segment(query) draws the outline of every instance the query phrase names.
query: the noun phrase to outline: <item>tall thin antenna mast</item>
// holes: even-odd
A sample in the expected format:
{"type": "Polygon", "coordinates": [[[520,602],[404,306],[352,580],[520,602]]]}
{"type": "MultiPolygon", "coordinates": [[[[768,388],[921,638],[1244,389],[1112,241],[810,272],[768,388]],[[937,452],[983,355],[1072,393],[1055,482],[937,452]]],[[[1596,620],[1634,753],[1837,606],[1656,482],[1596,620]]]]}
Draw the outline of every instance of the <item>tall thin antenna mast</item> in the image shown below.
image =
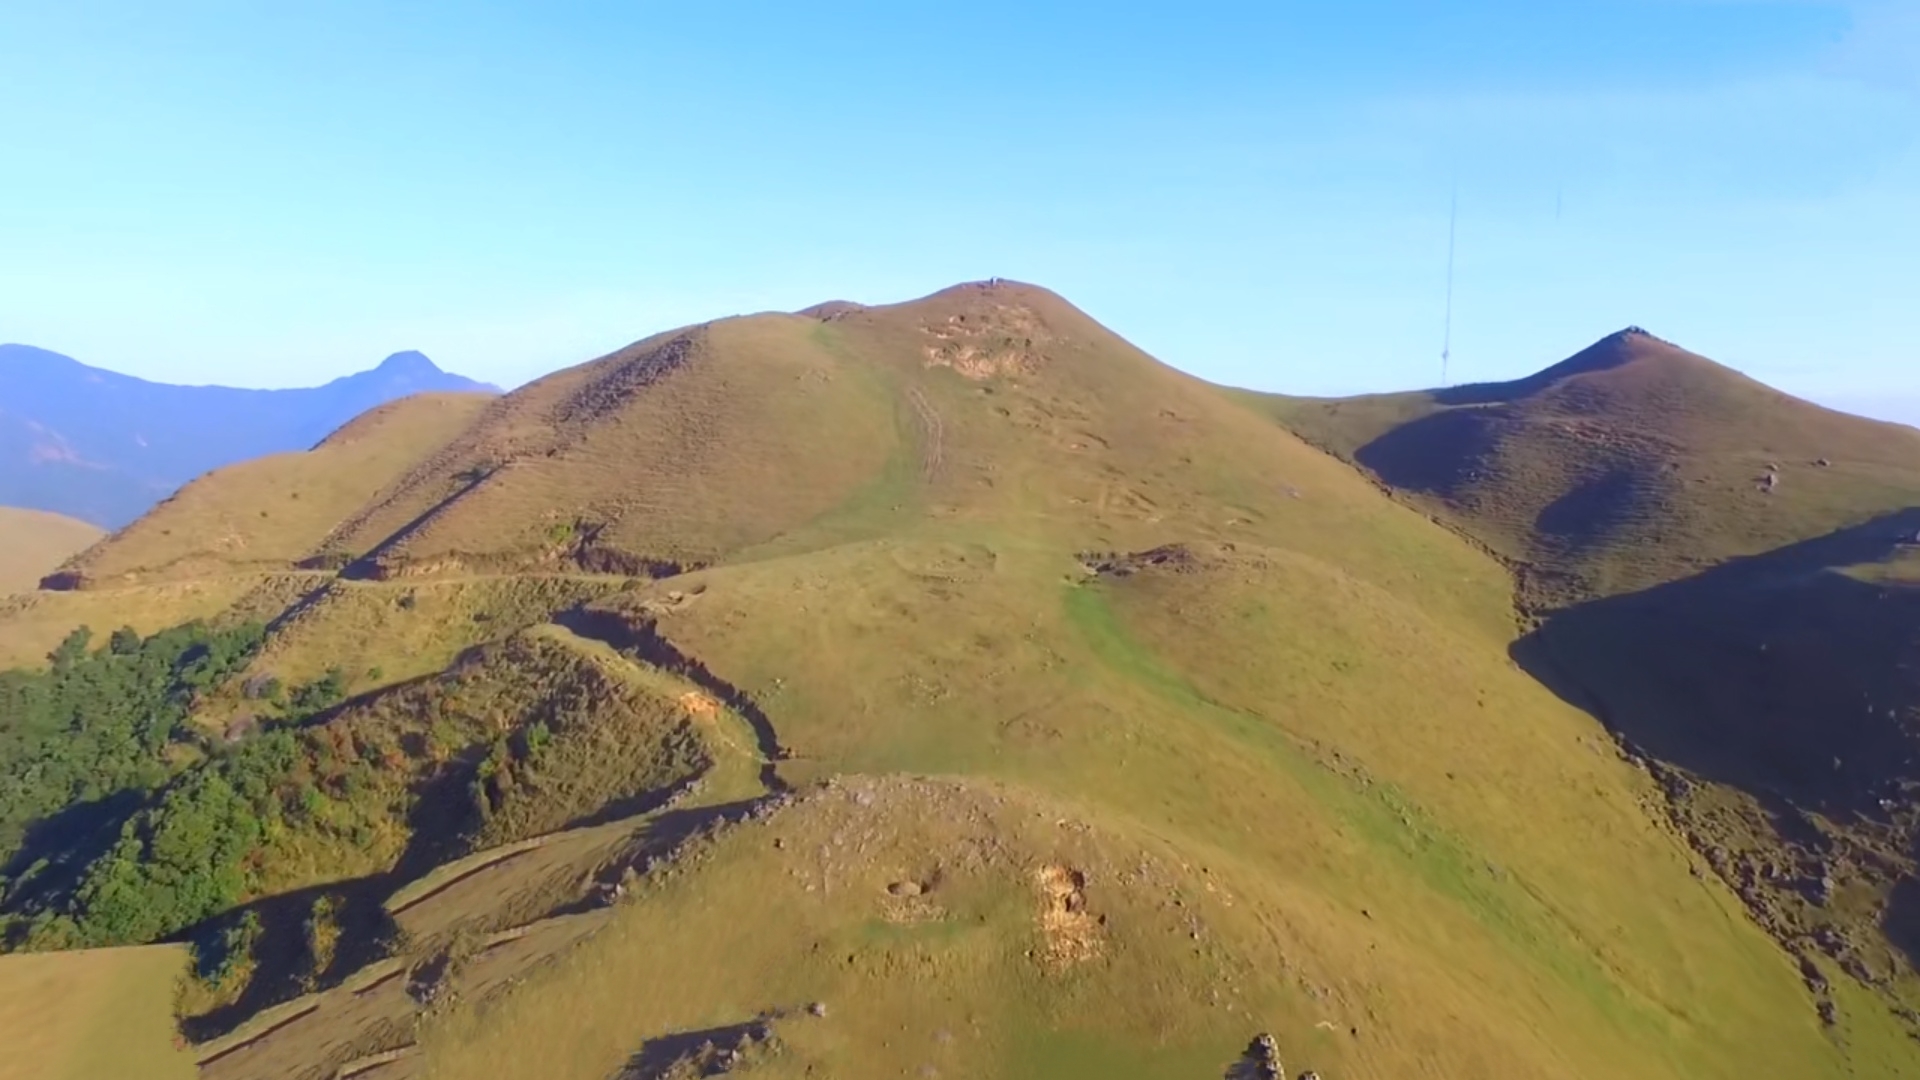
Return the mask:
{"type": "Polygon", "coordinates": [[[1451,319],[1457,221],[1457,188],[1452,197],[1450,211],[1446,298],[1445,331],[1441,356],[1441,383],[1443,387],[1448,385],[1448,371],[1450,359],[1451,319]]]}

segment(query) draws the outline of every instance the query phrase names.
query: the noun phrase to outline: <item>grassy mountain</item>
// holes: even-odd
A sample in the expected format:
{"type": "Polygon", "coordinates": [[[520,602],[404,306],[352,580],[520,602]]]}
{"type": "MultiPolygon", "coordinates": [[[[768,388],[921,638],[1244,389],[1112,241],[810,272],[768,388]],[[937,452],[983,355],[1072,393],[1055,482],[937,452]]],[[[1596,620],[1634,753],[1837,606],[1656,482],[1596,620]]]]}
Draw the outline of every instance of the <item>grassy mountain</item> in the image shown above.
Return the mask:
{"type": "Polygon", "coordinates": [[[128,524],[182,484],[214,468],[268,454],[305,449],[363,411],[390,400],[423,391],[485,391],[493,388],[443,372],[416,351],[395,354],[373,369],[303,390],[258,390],[158,384],[91,367],[56,353],[23,345],[0,345],[0,500],[2,504],[54,511],[111,529],[128,524]]]}
{"type": "MultiPolygon", "coordinates": [[[[194,943],[201,973],[180,999],[203,1076],[767,1076],[1251,1076],[1270,1031],[1289,1070],[1343,1077],[1920,1076],[1920,1054],[1879,998],[1834,970],[1818,990],[1672,827],[1658,786],[1588,713],[1512,661],[1521,636],[1508,567],[1233,395],[1162,366],[1045,289],[996,281],[957,287],[910,303],[734,318],[659,336],[505,395],[438,446],[389,456],[411,461],[317,542],[307,570],[275,573],[207,559],[171,583],[98,577],[59,597],[191,614],[232,595],[217,625],[262,619],[265,635],[229,677],[192,689],[158,759],[172,770],[126,806],[114,838],[14,887],[0,905],[37,945],[174,934],[194,943]],[[169,899],[169,923],[136,925],[155,896],[169,899]]],[[[50,627],[84,609],[18,606],[0,617],[50,627]]],[[[82,643],[56,664],[103,664],[82,643]]]]}
{"type": "Polygon", "coordinates": [[[104,535],[101,529],[91,524],[48,512],[0,506],[0,595],[31,589],[63,561],[84,549],[104,535]]]}
{"type": "Polygon", "coordinates": [[[1635,590],[1688,575],[1733,558],[1756,555],[1911,506],[1920,492],[1920,430],[1851,416],[1801,401],[1634,328],[1604,339],[1561,363],[1514,382],[1332,400],[1267,397],[1259,402],[1301,435],[1362,467],[1451,521],[1467,524],[1499,553],[1527,566],[1529,597],[1542,605],[1635,590]]]}
{"type": "Polygon", "coordinates": [[[1369,470],[1404,497],[1511,559],[1533,625],[1512,652],[1526,669],[1610,725],[1660,782],[1669,818],[1766,927],[1807,965],[1810,983],[1829,987],[1822,964],[1874,989],[1911,1020],[1920,924],[1913,883],[1920,843],[1920,614],[1912,587],[1920,578],[1910,542],[1920,535],[1920,431],[1833,412],[1787,396],[1639,331],[1626,331],[1520,382],[1334,401],[1261,399],[1285,424],[1369,470]]]}

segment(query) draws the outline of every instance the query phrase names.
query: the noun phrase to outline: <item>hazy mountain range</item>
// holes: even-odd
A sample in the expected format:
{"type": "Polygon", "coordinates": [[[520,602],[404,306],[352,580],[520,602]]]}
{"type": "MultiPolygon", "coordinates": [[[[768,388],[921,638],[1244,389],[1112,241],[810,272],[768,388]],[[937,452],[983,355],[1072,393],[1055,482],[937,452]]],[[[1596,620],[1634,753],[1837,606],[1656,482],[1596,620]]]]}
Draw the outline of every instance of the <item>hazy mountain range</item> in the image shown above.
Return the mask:
{"type": "Polygon", "coordinates": [[[155,383],[87,365],[64,355],[27,345],[0,344],[0,504],[57,512],[111,529],[127,524],[189,480],[218,466],[274,453],[309,448],[346,421],[379,404],[421,391],[498,391],[494,387],[443,371],[420,352],[397,352],[374,368],[310,388],[265,390],[155,383]]]}

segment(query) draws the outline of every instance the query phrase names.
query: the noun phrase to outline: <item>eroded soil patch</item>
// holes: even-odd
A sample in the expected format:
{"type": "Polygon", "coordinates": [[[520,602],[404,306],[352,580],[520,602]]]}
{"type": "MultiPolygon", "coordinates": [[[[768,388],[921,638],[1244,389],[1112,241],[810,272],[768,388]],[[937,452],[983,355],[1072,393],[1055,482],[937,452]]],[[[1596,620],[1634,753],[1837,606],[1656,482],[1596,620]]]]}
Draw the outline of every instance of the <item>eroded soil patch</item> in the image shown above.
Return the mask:
{"type": "Polygon", "coordinates": [[[1062,969],[1098,956],[1102,950],[1104,918],[1091,913],[1088,907],[1085,875],[1079,870],[1060,864],[1048,864],[1039,868],[1034,875],[1041,902],[1038,920],[1044,944],[1041,959],[1045,967],[1062,969]]]}

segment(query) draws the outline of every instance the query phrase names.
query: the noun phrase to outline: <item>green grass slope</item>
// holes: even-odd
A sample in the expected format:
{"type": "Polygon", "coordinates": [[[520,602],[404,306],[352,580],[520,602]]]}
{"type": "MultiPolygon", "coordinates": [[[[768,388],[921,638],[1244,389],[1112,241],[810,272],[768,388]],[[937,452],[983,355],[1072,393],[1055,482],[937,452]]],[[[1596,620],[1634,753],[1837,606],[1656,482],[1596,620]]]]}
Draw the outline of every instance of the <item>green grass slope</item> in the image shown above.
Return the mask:
{"type": "Polygon", "coordinates": [[[244,672],[188,703],[201,720],[251,708],[265,733],[203,748],[208,722],[183,724],[180,773],[147,802],[61,910],[82,927],[115,887],[161,886],[216,775],[257,807],[216,830],[228,905],[181,929],[202,960],[186,1006],[203,1077],[658,1077],[735,1071],[766,1076],[1243,1076],[1253,1035],[1272,1031],[1290,1070],[1350,1078],[1920,1076],[1920,1056],[1881,1003],[1837,978],[1819,992],[1672,826],[1660,789],[1590,716],[1516,664],[1512,577],[1499,562],[1231,395],[1162,366],[1045,289],[996,281],[956,287],[910,303],[730,319],[656,338],[515,392],[348,517],[321,546],[343,574],[287,599],[244,672]],[[347,666],[349,700],[314,714],[280,713],[262,677],[303,675],[347,666]],[[279,771],[232,766],[278,746],[294,748],[279,771]]]}
{"type": "Polygon", "coordinates": [[[0,596],[35,589],[42,577],[50,573],[64,561],[80,552],[105,535],[104,531],[88,523],[48,512],[0,506],[0,596]]]}

